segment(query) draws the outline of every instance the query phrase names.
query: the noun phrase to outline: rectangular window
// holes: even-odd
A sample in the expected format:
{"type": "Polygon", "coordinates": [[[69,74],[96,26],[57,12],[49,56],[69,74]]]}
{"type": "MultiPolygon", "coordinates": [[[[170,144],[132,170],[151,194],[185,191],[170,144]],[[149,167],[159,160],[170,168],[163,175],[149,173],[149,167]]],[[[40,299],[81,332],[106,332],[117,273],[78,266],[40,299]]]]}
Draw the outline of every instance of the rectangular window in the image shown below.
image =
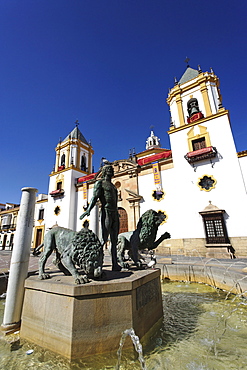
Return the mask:
{"type": "Polygon", "coordinates": [[[2,226],[5,227],[3,226],[7,227],[10,226],[12,217],[12,215],[11,214],[3,216],[2,221],[2,226]]]}
{"type": "Polygon", "coordinates": [[[39,213],[38,220],[43,220],[44,218],[44,209],[39,209],[39,213]]]}
{"type": "Polygon", "coordinates": [[[62,182],[58,182],[57,185],[57,190],[61,190],[62,188],[62,182]]]}
{"type": "Polygon", "coordinates": [[[205,137],[201,137],[201,138],[194,140],[192,142],[193,151],[199,150],[205,148],[206,148],[206,142],[205,137]]]}
{"type": "Polygon", "coordinates": [[[222,214],[217,214],[213,215],[203,215],[203,217],[205,228],[206,234],[207,244],[228,244],[229,242],[224,219],[222,214]]]}

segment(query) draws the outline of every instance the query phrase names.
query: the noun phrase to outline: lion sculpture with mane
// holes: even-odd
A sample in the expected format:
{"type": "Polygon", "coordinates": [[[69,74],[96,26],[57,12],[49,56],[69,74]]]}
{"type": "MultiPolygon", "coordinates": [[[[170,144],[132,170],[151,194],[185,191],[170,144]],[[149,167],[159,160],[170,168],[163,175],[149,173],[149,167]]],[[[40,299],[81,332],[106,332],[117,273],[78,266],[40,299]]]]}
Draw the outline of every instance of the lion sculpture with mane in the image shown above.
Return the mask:
{"type": "Polygon", "coordinates": [[[78,232],[58,226],[56,226],[47,232],[44,238],[44,242],[34,250],[33,254],[37,255],[40,248],[45,247],[39,261],[39,279],[46,279],[51,278],[49,274],[45,273],[45,265],[49,256],[50,256],[54,250],[57,256],[53,262],[65,275],[72,275],[76,284],[88,283],[88,277],[98,278],[102,276],[103,256],[103,247],[98,238],[92,231],[87,228],[83,228],[78,232]],[[81,275],[76,267],[77,266],[82,270],[83,274],[81,275]]]}
{"type": "Polygon", "coordinates": [[[139,251],[146,249],[151,250],[155,249],[162,241],[171,237],[169,233],[165,232],[157,241],[155,241],[159,225],[164,221],[166,217],[162,211],[157,212],[151,209],[143,214],[139,220],[137,227],[135,231],[125,232],[118,235],[117,250],[118,261],[123,268],[127,268],[130,266],[124,260],[125,251],[127,250],[130,258],[134,261],[135,265],[140,268],[142,267],[142,263],[141,256],[139,251]]]}

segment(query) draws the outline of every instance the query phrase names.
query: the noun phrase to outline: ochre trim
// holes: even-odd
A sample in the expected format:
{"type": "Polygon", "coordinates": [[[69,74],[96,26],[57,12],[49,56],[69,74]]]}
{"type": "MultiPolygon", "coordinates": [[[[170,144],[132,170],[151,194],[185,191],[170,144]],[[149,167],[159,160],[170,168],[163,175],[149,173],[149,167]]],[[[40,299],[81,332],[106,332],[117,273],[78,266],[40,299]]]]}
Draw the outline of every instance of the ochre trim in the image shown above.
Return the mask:
{"type": "Polygon", "coordinates": [[[197,185],[202,192],[202,190],[208,192],[215,188],[217,181],[212,175],[209,175],[205,174],[201,176],[198,180],[197,185]],[[214,182],[213,186],[209,189],[205,189],[200,186],[199,183],[204,177],[205,176],[206,176],[212,179],[213,181],[214,179],[214,182]]]}
{"type": "Polygon", "coordinates": [[[160,224],[160,226],[167,222],[168,218],[168,216],[166,212],[162,210],[158,210],[157,212],[162,212],[166,217],[164,221],[160,224]]]}
{"type": "Polygon", "coordinates": [[[196,77],[180,85],[180,84],[171,89],[167,99],[167,103],[170,107],[171,100],[179,94],[181,97],[181,94],[185,93],[186,91],[191,90],[207,82],[212,82],[216,83],[217,87],[219,86],[219,80],[217,76],[213,74],[209,74],[208,72],[205,72],[200,74],[196,77]],[[194,80],[194,82],[190,83],[189,82],[194,80]]]}
{"type": "Polygon", "coordinates": [[[161,190],[163,193],[162,197],[159,199],[155,199],[153,196],[154,191],[158,191],[156,190],[158,189],[152,190],[151,195],[152,200],[157,201],[155,202],[159,202],[163,200],[164,200],[164,198],[166,194],[164,190],[163,191],[163,187],[161,190]]]}
{"type": "Polygon", "coordinates": [[[209,134],[207,131],[207,127],[199,125],[198,125],[200,133],[196,135],[194,135],[194,127],[192,127],[190,131],[187,133],[188,139],[188,144],[189,152],[190,152],[194,151],[192,142],[197,139],[205,137],[206,147],[212,147],[209,134]]]}
{"type": "Polygon", "coordinates": [[[211,115],[212,115],[212,111],[211,108],[208,94],[208,90],[205,82],[202,82],[200,86],[200,90],[202,94],[203,99],[206,112],[206,117],[207,117],[211,115]]]}
{"type": "MultiPolygon", "coordinates": [[[[48,198],[46,199],[38,200],[37,199],[36,204],[41,203],[48,202],[48,198]]],[[[46,193],[46,195],[47,195],[47,194],[46,193]]]]}
{"type": "Polygon", "coordinates": [[[59,171],[58,170],[59,163],[60,161],[60,147],[58,147],[54,150],[56,150],[56,159],[55,168],[55,172],[59,171]]]}
{"type": "Polygon", "coordinates": [[[37,245],[36,244],[37,234],[37,230],[40,229],[42,230],[41,243],[41,245],[44,239],[45,225],[40,225],[42,226],[35,226],[34,235],[33,246],[37,245]]]}
{"type": "Polygon", "coordinates": [[[64,176],[60,171],[56,178],[56,187],[55,191],[57,189],[57,185],[59,182],[63,182],[62,183],[61,189],[64,189],[64,176]]]}
{"type": "Polygon", "coordinates": [[[60,171],[57,171],[53,172],[49,175],[50,177],[61,173],[64,172],[69,171],[67,170],[72,170],[72,169],[78,172],[82,173],[86,175],[88,175],[88,172],[84,171],[81,170],[77,168],[73,165],[71,165],[71,166],[60,171]]]}
{"type": "Polygon", "coordinates": [[[182,103],[181,95],[178,97],[176,97],[176,102],[178,110],[179,121],[180,123],[180,127],[184,125],[185,125],[184,115],[182,103]]]}
{"type": "MultiPolygon", "coordinates": [[[[191,123],[186,124],[180,127],[174,128],[166,132],[169,134],[172,134],[181,130],[189,128],[199,124],[199,123],[202,124],[208,121],[219,117],[227,114],[228,116],[229,112],[230,111],[223,109],[225,110],[221,110],[217,113],[208,117],[203,118],[198,121],[191,123]]],[[[229,123],[230,125],[230,120],[229,123]]]]}
{"type": "MultiPolygon", "coordinates": [[[[56,153],[55,173],[60,172],[62,171],[58,171],[58,170],[61,158],[61,152],[65,154],[66,158],[65,168],[66,170],[68,169],[75,168],[79,171],[87,174],[91,171],[91,167],[87,166],[89,167],[89,171],[88,172],[82,171],[80,169],[80,152],[83,151],[87,153],[89,158],[88,162],[92,164],[92,155],[94,154],[94,150],[93,150],[91,145],[88,145],[84,143],[77,139],[69,139],[65,142],[63,142],[59,143],[55,149],[56,153]],[[74,165],[70,165],[69,160],[70,162],[71,150],[72,144],[76,149],[76,162],[74,165]]],[[[51,175],[55,174],[54,173],[53,171],[51,175]]]]}
{"type": "Polygon", "coordinates": [[[81,153],[79,152],[81,152],[80,149],[79,145],[77,145],[76,152],[76,167],[79,168],[80,168],[81,153]]]}
{"type": "Polygon", "coordinates": [[[66,167],[69,167],[69,160],[70,156],[71,146],[68,146],[66,156],[66,167]]]}
{"type": "Polygon", "coordinates": [[[91,146],[90,146],[88,154],[88,171],[91,172],[92,170],[92,157],[94,153],[91,146]]]}
{"type": "Polygon", "coordinates": [[[141,152],[137,154],[136,153],[136,158],[138,159],[144,157],[154,154],[156,154],[164,151],[168,151],[170,149],[160,148],[153,148],[151,149],[146,149],[146,150],[141,152]]]}
{"type": "Polygon", "coordinates": [[[242,151],[237,153],[238,158],[244,157],[247,156],[247,150],[242,151]]]}

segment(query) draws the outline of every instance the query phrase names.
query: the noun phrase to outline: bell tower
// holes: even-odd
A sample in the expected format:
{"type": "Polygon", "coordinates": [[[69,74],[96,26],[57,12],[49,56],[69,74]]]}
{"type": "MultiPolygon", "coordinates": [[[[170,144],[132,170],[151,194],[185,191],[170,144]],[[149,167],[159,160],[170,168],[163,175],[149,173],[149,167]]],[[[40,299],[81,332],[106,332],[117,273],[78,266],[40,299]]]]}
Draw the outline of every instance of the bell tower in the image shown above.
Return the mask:
{"type": "Polygon", "coordinates": [[[188,65],[186,70],[178,82],[175,78],[175,85],[169,92],[167,102],[170,108],[171,116],[172,129],[182,127],[203,118],[208,118],[216,114],[222,110],[222,100],[219,88],[219,80],[211,68],[209,72],[202,72],[200,66],[198,66],[198,70],[190,68],[188,65]]]}
{"type": "MultiPolygon", "coordinates": [[[[180,79],[169,92],[167,100],[171,114],[171,121],[168,133],[170,140],[173,162],[173,187],[176,192],[176,221],[183,238],[200,238],[205,237],[204,228],[201,211],[209,201],[218,206],[220,210],[224,210],[223,215],[228,235],[233,236],[245,235],[246,229],[244,222],[244,213],[241,214],[236,204],[241,204],[241,212],[246,211],[246,193],[230,123],[229,112],[223,107],[218,78],[212,69],[208,72],[203,72],[199,66],[197,70],[188,66],[180,79]]],[[[214,243],[205,243],[205,248],[215,248],[214,243]]],[[[225,248],[229,244],[220,242],[215,246],[225,248]]],[[[220,234],[218,228],[215,233],[220,234]]]]}
{"type": "Polygon", "coordinates": [[[169,131],[172,152],[173,154],[174,164],[185,166],[184,159],[185,157],[188,163],[195,167],[195,163],[203,159],[211,159],[217,157],[217,148],[222,145],[222,140],[226,139],[232,141],[232,134],[230,130],[228,139],[225,138],[229,130],[224,130],[222,125],[229,126],[229,121],[228,112],[222,105],[222,99],[219,87],[219,80],[212,69],[208,72],[203,72],[199,65],[197,70],[188,66],[179,81],[175,80],[175,85],[169,92],[167,102],[170,108],[171,120],[169,131]]]}
{"type": "Polygon", "coordinates": [[[86,175],[92,173],[92,159],[93,151],[91,145],[85,138],[78,128],[79,123],[77,119],[76,126],[64,140],[59,142],[55,149],[56,153],[56,159],[55,168],[53,172],[58,172],[70,168],[72,168],[82,172],[86,175]]]}
{"type": "Polygon", "coordinates": [[[77,191],[75,185],[76,179],[82,176],[88,175],[92,173],[92,157],[94,153],[92,146],[85,138],[78,128],[79,122],[75,121],[76,127],[66,136],[64,140],[60,140],[55,149],[56,153],[56,159],[54,168],[50,175],[47,218],[46,226],[49,228],[56,224],[63,227],[75,230],[76,225],[77,205],[77,191]]]}
{"type": "Polygon", "coordinates": [[[151,132],[149,137],[147,138],[146,143],[146,150],[156,148],[161,148],[160,141],[160,140],[154,133],[153,129],[151,129],[151,132]]]}

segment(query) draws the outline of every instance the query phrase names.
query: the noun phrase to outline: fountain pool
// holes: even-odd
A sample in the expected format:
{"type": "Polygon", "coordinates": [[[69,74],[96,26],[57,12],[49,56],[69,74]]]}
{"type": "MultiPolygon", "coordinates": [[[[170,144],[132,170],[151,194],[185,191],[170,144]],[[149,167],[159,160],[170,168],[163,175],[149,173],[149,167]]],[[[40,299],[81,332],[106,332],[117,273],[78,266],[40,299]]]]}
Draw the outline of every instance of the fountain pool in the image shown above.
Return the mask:
{"type": "MultiPolygon", "coordinates": [[[[150,343],[143,348],[144,357],[147,370],[161,369],[168,370],[211,370],[246,369],[247,357],[247,300],[227,293],[203,284],[191,283],[170,282],[162,284],[164,313],[163,324],[160,330],[151,338],[150,343]]],[[[18,341],[18,333],[7,336],[8,343],[1,338],[0,345],[0,368],[6,370],[16,369],[20,370],[29,368],[36,369],[44,369],[75,370],[83,369],[92,370],[115,369],[118,361],[116,352],[104,355],[90,357],[71,363],[62,357],[23,341],[18,341]],[[32,349],[31,354],[26,354],[32,349]]],[[[140,364],[136,353],[123,347],[120,368],[131,370],[140,369],[140,364]]],[[[0,313],[2,321],[5,300],[0,300],[0,313]]]]}

